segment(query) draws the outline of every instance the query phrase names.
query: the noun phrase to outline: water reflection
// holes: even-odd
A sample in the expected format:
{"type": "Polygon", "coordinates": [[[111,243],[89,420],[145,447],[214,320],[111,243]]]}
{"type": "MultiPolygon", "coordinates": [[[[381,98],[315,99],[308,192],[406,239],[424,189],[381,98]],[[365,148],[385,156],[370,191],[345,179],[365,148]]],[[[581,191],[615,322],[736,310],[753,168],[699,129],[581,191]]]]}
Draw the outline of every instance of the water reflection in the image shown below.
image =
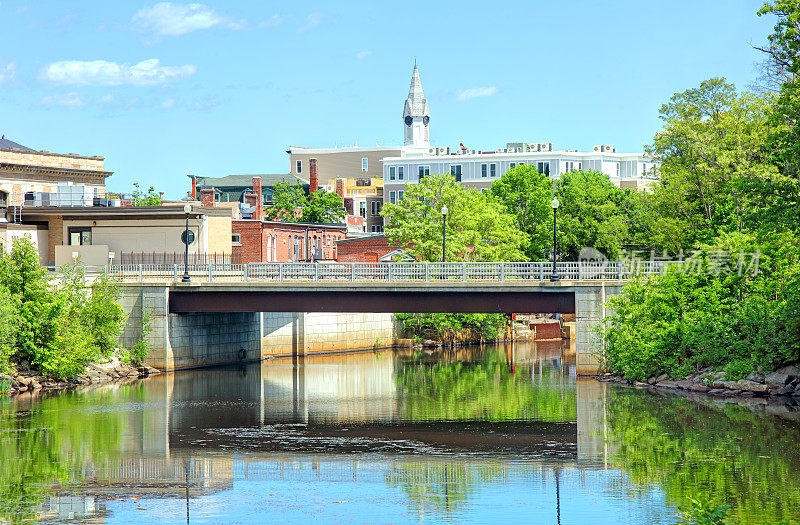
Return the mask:
{"type": "Polygon", "coordinates": [[[541,523],[673,523],[674,506],[701,492],[724,496],[746,522],[780,521],[799,505],[797,425],[736,406],[721,407],[620,388],[574,377],[574,355],[557,345],[527,345],[459,349],[445,354],[404,351],[309,358],[299,363],[278,360],[251,366],[180,373],[126,385],[36,399],[27,396],[0,402],[0,522],[16,523],[36,518],[53,521],[186,523],[191,523],[340,521],[389,522],[528,520],[541,523]]]}

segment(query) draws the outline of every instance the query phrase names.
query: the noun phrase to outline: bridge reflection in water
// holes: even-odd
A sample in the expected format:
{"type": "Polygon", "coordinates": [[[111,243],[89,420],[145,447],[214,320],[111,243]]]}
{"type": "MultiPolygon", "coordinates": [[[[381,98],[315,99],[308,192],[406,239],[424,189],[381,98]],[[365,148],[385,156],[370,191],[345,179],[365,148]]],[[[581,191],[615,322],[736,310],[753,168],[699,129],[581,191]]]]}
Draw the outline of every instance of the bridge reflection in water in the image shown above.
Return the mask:
{"type": "MultiPolygon", "coordinates": [[[[466,348],[439,355],[405,351],[314,357],[301,362],[276,360],[250,366],[177,373],[156,377],[139,384],[74,395],[75,404],[59,407],[70,420],[92,410],[104,411],[113,421],[117,439],[98,447],[69,443],[78,453],[69,454],[71,483],[62,486],[41,503],[44,514],[52,517],[83,516],[87,519],[128,512],[160,522],[142,507],[191,513],[191,502],[232,498],[243,517],[262,511],[264,494],[249,494],[250,490],[263,490],[290,507],[302,506],[302,495],[326,498],[326,508],[343,493],[358,506],[363,522],[409,512],[414,516],[455,512],[488,487],[523,487],[508,493],[506,503],[522,503],[559,521],[562,502],[558,484],[570,484],[572,493],[619,493],[603,510],[623,504],[624,475],[606,471],[607,446],[604,437],[604,384],[576,378],[574,363],[559,344],[540,343],[484,349],[466,348]],[[161,500],[131,509],[130,495],[161,500]],[[395,495],[371,511],[366,506],[372,497],[387,498],[387,489],[395,495]]],[[[38,409],[20,398],[15,409],[38,409]]],[[[313,519],[313,505],[296,514],[313,519]]],[[[502,497],[492,505],[505,506],[502,497]]]]}

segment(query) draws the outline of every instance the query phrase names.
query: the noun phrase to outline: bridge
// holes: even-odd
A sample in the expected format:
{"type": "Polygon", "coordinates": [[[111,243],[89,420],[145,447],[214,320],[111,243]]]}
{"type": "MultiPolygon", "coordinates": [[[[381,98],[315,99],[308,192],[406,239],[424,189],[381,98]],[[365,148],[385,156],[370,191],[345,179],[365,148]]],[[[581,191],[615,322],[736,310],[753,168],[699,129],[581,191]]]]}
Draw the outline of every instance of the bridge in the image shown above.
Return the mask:
{"type": "MultiPolygon", "coordinates": [[[[269,353],[264,341],[266,315],[279,312],[490,313],[571,313],[576,315],[576,348],[578,373],[595,373],[598,367],[600,350],[593,331],[608,314],[605,304],[634,275],[662,273],[672,262],[641,261],[637,265],[614,262],[561,262],[556,265],[557,281],[551,281],[552,263],[531,262],[523,263],[256,263],[241,265],[190,265],[190,282],[182,282],[184,267],[180,265],[123,265],[103,269],[123,284],[122,305],[129,318],[121,343],[132,346],[142,335],[142,319],[149,319],[153,331],[147,336],[152,349],[149,364],[166,370],[232,362],[243,359],[260,359],[269,353]]],[[[306,347],[302,338],[305,329],[300,321],[292,329],[291,354],[303,354],[306,347]]]]}

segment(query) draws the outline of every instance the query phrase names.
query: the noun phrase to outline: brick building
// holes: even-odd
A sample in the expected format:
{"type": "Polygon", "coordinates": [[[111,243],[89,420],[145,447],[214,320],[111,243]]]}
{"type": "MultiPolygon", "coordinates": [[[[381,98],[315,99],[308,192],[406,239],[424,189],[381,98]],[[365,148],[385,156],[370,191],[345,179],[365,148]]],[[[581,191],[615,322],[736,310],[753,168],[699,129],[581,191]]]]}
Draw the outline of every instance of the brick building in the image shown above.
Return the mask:
{"type": "Polygon", "coordinates": [[[373,236],[340,240],[336,242],[337,250],[337,256],[336,260],[339,262],[373,262],[410,261],[414,259],[400,248],[389,245],[388,238],[384,235],[375,235],[373,236]]]}
{"type": "Polygon", "coordinates": [[[232,220],[233,253],[235,258],[240,254],[242,263],[259,262],[297,262],[327,260],[336,260],[337,252],[336,242],[345,239],[347,228],[344,224],[317,224],[295,223],[249,219],[232,220]]]}

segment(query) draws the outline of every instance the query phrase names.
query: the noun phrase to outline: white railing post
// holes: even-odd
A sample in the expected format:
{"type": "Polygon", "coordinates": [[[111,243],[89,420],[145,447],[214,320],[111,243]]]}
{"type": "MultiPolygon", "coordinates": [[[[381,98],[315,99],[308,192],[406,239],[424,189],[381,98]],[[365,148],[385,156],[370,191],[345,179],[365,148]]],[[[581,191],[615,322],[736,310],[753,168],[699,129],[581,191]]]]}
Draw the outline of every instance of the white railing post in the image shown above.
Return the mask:
{"type": "Polygon", "coordinates": [[[173,264],[173,282],[177,283],[178,272],[177,265],[178,264],[173,264]]]}
{"type": "Polygon", "coordinates": [[[315,281],[319,281],[319,267],[318,263],[314,263],[314,279],[315,281]]]}
{"type": "Polygon", "coordinates": [[[282,282],[284,279],[284,263],[280,263],[278,264],[279,268],[279,271],[278,280],[282,282]]]}
{"type": "Polygon", "coordinates": [[[213,268],[212,264],[209,264],[208,267],[208,279],[209,283],[213,281],[213,272],[212,268],[213,268]]]}
{"type": "Polygon", "coordinates": [[[615,264],[617,264],[618,280],[621,281],[623,280],[623,265],[621,261],[619,261],[615,264]]]}
{"type": "Polygon", "coordinates": [[[249,278],[249,263],[245,263],[244,268],[244,274],[243,278],[244,282],[248,282],[249,278]]]}
{"type": "Polygon", "coordinates": [[[429,262],[425,262],[424,264],[425,272],[425,282],[429,282],[430,281],[429,266],[429,262]]]}
{"type": "Polygon", "coordinates": [[[392,263],[390,262],[391,263],[387,263],[387,276],[388,282],[392,282],[392,263]]]}
{"type": "Polygon", "coordinates": [[[143,282],[143,265],[141,264],[139,264],[139,281],[142,282],[143,282]]]}
{"type": "Polygon", "coordinates": [[[355,263],[351,263],[350,280],[351,281],[355,281],[355,263]]]}
{"type": "Polygon", "coordinates": [[[503,281],[505,280],[505,264],[506,263],[502,262],[500,264],[500,280],[503,281]]]}
{"type": "Polygon", "coordinates": [[[466,262],[463,262],[462,265],[462,279],[461,277],[462,282],[465,282],[466,280],[467,275],[466,268],[466,262]]]}

